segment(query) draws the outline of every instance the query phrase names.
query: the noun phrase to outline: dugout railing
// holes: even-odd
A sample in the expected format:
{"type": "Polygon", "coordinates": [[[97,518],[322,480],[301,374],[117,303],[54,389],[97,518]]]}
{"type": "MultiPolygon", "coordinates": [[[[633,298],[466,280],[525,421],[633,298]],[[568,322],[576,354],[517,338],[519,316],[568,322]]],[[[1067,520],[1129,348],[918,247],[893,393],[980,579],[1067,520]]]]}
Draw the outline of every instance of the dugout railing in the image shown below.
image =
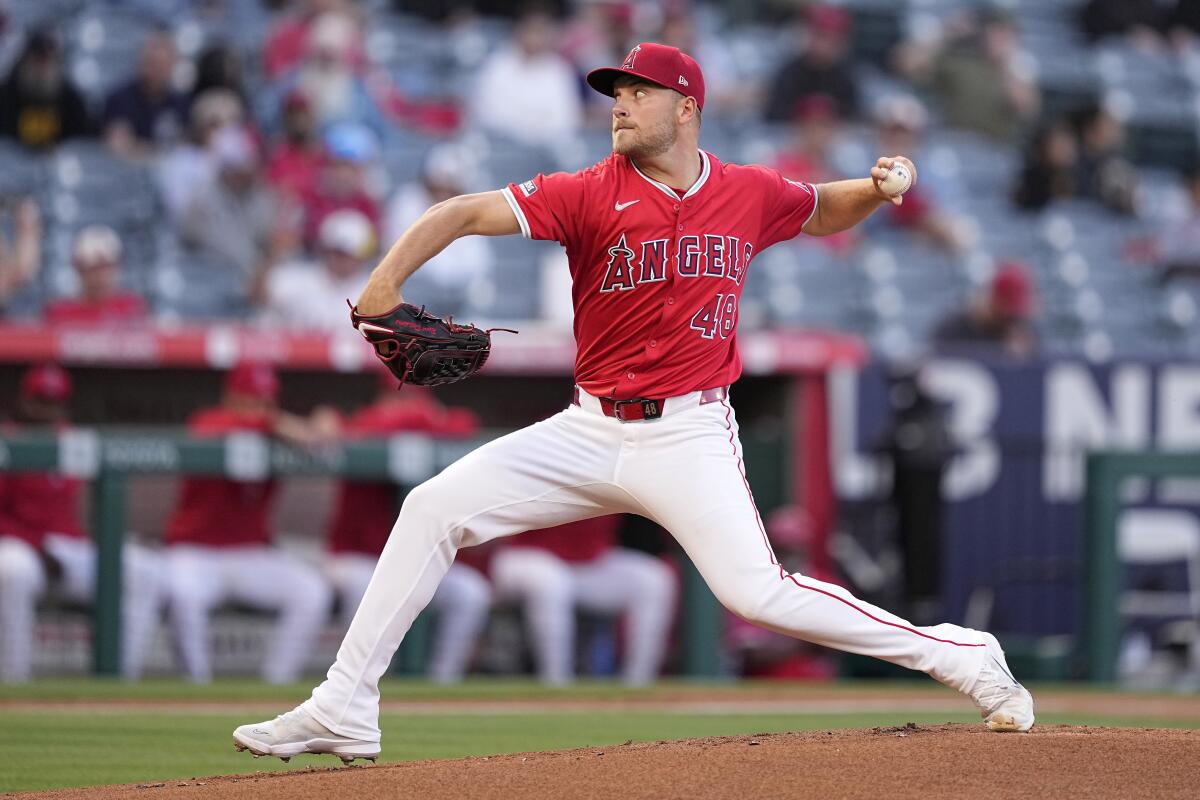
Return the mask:
{"type": "Polygon", "coordinates": [[[1091,452],[1087,457],[1083,533],[1085,574],[1082,582],[1086,675],[1091,682],[1110,683],[1115,681],[1122,628],[1119,597],[1125,587],[1118,547],[1118,520],[1125,504],[1123,489],[1128,479],[1200,478],[1200,451],[1136,451],[1104,450],[1091,452]]]}
{"type": "MultiPolygon", "coordinates": [[[[93,671],[101,676],[120,674],[121,553],[126,533],[127,483],[132,475],[222,475],[241,480],[259,480],[269,477],[323,477],[390,481],[402,494],[492,437],[458,441],[436,439],[420,434],[402,434],[381,441],[342,443],[306,450],[280,444],[258,434],[235,434],[221,439],[197,440],[178,434],[102,433],[89,429],[71,429],[56,435],[36,434],[0,436],[0,472],[57,472],[89,481],[91,494],[90,530],[97,546],[97,578],[93,614],[93,671]]],[[[689,559],[681,559],[682,582],[681,661],[684,674],[694,677],[717,677],[720,671],[721,608],[689,559]]],[[[416,630],[397,656],[399,663],[413,665],[423,659],[412,648],[423,649],[423,636],[416,630]]]]}

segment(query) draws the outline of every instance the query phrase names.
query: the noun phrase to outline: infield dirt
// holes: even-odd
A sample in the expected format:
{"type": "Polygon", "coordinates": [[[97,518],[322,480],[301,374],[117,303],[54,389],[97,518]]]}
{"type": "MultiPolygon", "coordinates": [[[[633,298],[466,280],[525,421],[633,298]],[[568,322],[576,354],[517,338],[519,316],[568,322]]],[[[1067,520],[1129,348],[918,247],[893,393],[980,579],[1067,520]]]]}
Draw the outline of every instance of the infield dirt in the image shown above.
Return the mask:
{"type": "MultiPolygon", "coordinates": [[[[301,772],[269,773],[10,795],[21,800],[105,800],[109,798],[259,800],[323,798],[418,798],[436,800],[452,798],[613,799],[685,798],[689,800],[772,798],[916,798],[934,800],[978,796],[1044,798],[1195,798],[1200,767],[1200,730],[1115,728],[1056,725],[1038,726],[1029,734],[991,734],[977,724],[911,725],[901,727],[819,731],[630,744],[561,751],[354,767],[317,767],[301,772]]],[[[311,757],[315,763],[326,763],[332,757],[311,757]]]]}

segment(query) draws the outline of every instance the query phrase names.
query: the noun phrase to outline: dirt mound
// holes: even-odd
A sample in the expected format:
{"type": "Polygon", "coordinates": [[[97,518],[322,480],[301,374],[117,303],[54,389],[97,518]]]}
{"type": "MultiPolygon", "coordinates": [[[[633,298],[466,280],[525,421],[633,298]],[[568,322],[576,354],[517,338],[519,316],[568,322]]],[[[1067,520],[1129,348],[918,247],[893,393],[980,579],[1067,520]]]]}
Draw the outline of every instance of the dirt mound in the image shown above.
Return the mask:
{"type": "Polygon", "coordinates": [[[261,800],[320,798],[406,798],[589,799],[685,798],[689,800],[767,798],[919,798],[925,800],[979,796],[1126,798],[1195,798],[1196,767],[1200,764],[1200,730],[1040,726],[1028,735],[989,733],[977,724],[909,725],[895,727],[697,739],[512,755],[224,777],[14,795],[19,799],[104,800],[113,796],[151,799],[202,798],[261,800]]]}

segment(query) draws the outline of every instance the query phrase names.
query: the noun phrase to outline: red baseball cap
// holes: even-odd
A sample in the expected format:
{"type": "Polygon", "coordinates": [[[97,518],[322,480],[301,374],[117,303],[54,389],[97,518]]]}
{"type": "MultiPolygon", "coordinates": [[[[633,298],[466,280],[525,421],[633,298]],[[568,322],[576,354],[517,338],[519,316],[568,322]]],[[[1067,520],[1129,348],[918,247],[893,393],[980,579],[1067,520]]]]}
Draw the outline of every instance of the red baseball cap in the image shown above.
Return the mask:
{"type": "Polygon", "coordinates": [[[65,402],[70,398],[72,391],[72,384],[69,374],[56,364],[45,364],[28,369],[23,376],[20,386],[20,392],[23,397],[61,403],[65,402]]]}
{"type": "Polygon", "coordinates": [[[241,394],[264,400],[276,400],[279,392],[279,380],[275,371],[270,365],[260,362],[251,362],[247,361],[239,364],[226,375],[225,390],[230,393],[241,394]]]}
{"type": "Polygon", "coordinates": [[[813,31],[819,34],[840,37],[845,36],[851,28],[852,20],[849,13],[844,9],[828,5],[818,5],[810,8],[808,15],[808,24],[813,31]]]}
{"type": "Polygon", "coordinates": [[[587,82],[595,90],[608,96],[614,96],[614,82],[623,75],[634,76],[694,98],[701,112],[704,104],[705,84],[700,66],[694,59],[677,48],[653,42],[644,42],[635,46],[626,57],[621,66],[616,68],[606,67],[593,70],[587,74],[587,82]]]}
{"type": "Polygon", "coordinates": [[[1016,262],[1007,262],[1000,265],[991,282],[990,291],[991,302],[1000,311],[1008,316],[1022,318],[1027,317],[1033,312],[1034,298],[1034,288],[1031,279],[1025,267],[1016,262]]]}

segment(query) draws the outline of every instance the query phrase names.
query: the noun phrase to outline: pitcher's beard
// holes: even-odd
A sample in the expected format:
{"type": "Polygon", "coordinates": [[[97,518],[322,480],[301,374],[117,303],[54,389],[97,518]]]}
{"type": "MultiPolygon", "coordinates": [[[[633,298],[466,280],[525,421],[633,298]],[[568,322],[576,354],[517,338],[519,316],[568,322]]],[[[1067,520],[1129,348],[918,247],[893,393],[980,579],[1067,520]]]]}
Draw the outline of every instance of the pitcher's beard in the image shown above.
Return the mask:
{"type": "Polygon", "coordinates": [[[674,144],[677,138],[677,132],[675,128],[669,121],[653,128],[630,132],[634,135],[627,135],[619,142],[614,131],[613,152],[620,155],[624,155],[634,160],[654,158],[668,151],[674,144]]]}

